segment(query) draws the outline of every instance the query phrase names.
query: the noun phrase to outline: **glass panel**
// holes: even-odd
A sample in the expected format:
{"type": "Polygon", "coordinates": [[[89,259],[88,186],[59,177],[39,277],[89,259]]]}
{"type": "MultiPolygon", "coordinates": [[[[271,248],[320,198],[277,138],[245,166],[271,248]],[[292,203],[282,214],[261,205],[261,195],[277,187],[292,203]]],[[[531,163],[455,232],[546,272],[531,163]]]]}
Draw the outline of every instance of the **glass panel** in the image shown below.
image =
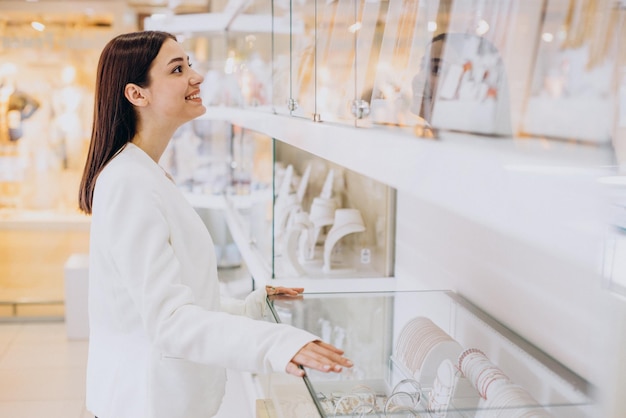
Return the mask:
{"type": "Polygon", "coordinates": [[[313,119],[315,112],[315,68],[316,62],[315,52],[319,45],[319,38],[316,45],[316,30],[315,26],[316,2],[308,2],[291,2],[291,15],[292,21],[290,74],[291,72],[291,100],[288,104],[292,115],[313,119]]]}
{"type": "Polygon", "coordinates": [[[204,105],[208,107],[224,105],[231,106],[241,106],[240,89],[233,75],[234,67],[234,60],[228,60],[228,43],[227,38],[223,33],[187,36],[183,38],[179,36],[185,49],[188,53],[194,69],[204,76],[204,81],[201,86],[201,94],[204,105]]]}
{"type": "Polygon", "coordinates": [[[239,104],[244,107],[268,107],[270,103],[271,91],[272,27],[271,0],[255,0],[247,3],[244,9],[236,14],[229,24],[225,33],[227,41],[227,64],[225,70],[237,83],[239,89],[238,96],[239,104]]]}
{"type": "MultiPolygon", "coordinates": [[[[565,418],[594,416],[594,402],[589,396],[588,383],[543,354],[457,294],[440,291],[415,292],[306,294],[300,299],[270,301],[276,320],[310,331],[345,351],[355,365],[339,374],[329,374],[308,370],[304,380],[320,417],[399,417],[432,416],[460,417],[523,416],[565,418]]],[[[281,394],[280,388],[273,387],[274,403],[283,413],[293,407],[281,394]]]]}
{"type": "Polygon", "coordinates": [[[231,125],[222,121],[214,121],[206,119],[196,119],[181,126],[174,134],[161,158],[160,163],[173,178],[178,187],[184,191],[194,195],[213,196],[220,196],[229,188],[230,179],[231,143],[231,125]]]}
{"type": "Polygon", "coordinates": [[[276,194],[274,210],[274,273],[276,277],[387,277],[393,275],[395,224],[395,190],[387,186],[284,143],[275,141],[275,188],[276,194]],[[361,192],[367,190],[367,195],[361,192]]]}
{"type": "Polygon", "coordinates": [[[427,46],[434,34],[447,31],[447,21],[451,0],[428,0],[424,1],[412,0],[390,2],[383,19],[384,27],[380,55],[377,65],[371,103],[371,115],[372,123],[382,125],[412,126],[420,123],[419,112],[419,101],[415,107],[413,89],[413,78],[420,73],[420,64],[427,46]]]}
{"type": "Polygon", "coordinates": [[[272,171],[273,151],[271,138],[253,131],[236,126],[232,126],[231,137],[230,183],[226,193],[229,203],[234,211],[231,215],[236,223],[236,233],[243,234],[246,243],[250,244],[251,249],[255,254],[258,261],[264,264],[268,274],[271,270],[272,244],[271,228],[272,222],[272,171]]]}
{"type": "Polygon", "coordinates": [[[383,22],[386,15],[389,2],[375,2],[360,0],[356,24],[356,51],[354,73],[350,77],[355,79],[356,93],[354,100],[351,104],[351,112],[356,120],[357,126],[367,127],[371,125],[370,111],[377,65],[382,43],[383,27],[379,22],[383,22]]]}
{"type": "Polygon", "coordinates": [[[523,131],[529,134],[565,139],[572,139],[598,143],[608,143],[612,137],[615,118],[616,97],[615,80],[616,75],[615,67],[620,37],[615,35],[619,28],[619,11],[614,2],[607,0],[587,1],[549,0],[545,14],[530,93],[523,122],[523,131]]]}
{"type": "Polygon", "coordinates": [[[529,65],[533,56],[538,32],[536,23],[541,19],[542,5],[537,2],[523,2],[516,0],[475,0],[453,3],[447,33],[434,38],[426,52],[430,71],[425,71],[424,92],[420,114],[436,128],[491,135],[512,136],[513,130],[512,113],[519,113],[518,109],[526,90],[525,81],[530,70],[529,65]]]}
{"type": "Polygon", "coordinates": [[[334,2],[317,1],[319,11],[321,7],[323,11],[318,20],[318,33],[322,38],[324,44],[318,45],[317,58],[317,90],[316,94],[317,110],[321,120],[328,121],[340,121],[353,123],[354,119],[350,111],[350,106],[355,97],[354,61],[355,57],[355,34],[358,29],[357,23],[358,1],[354,0],[339,0],[334,2]]]}
{"type": "Polygon", "coordinates": [[[271,94],[273,111],[280,114],[289,114],[289,101],[292,96],[291,63],[291,37],[292,25],[291,12],[289,6],[289,2],[273,2],[272,13],[273,41],[272,48],[272,90],[271,94]]]}

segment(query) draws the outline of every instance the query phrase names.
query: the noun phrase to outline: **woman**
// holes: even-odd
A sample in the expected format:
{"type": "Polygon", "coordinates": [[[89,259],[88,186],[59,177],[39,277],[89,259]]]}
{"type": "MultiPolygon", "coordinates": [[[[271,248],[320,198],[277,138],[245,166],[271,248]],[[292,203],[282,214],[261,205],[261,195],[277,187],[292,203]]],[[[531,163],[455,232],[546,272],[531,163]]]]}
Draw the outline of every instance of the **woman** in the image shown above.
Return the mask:
{"type": "Polygon", "coordinates": [[[263,314],[266,292],[296,295],[303,289],[269,288],[254,292],[243,301],[220,300],[214,246],[205,226],[168,176],[157,163],[176,128],[206,112],[198,89],[204,78],[193,70],[182,47],[171,34],[160,32],[138,32],[118,36],[110,41],[102,51],[98,67],[93,131],[79,196],[80,209],[91,215],[89,313],[90,339],[87,375],[87,408],[100,418],[189,418],[213,416],[219,408],[224,391],[226,368],[260,372],[283,371],[302,377],[302,366],[328,372],[338,372],[352,364],[340,350],[319,340],[316,336],[292,327],[258,320],[263,314]]]}

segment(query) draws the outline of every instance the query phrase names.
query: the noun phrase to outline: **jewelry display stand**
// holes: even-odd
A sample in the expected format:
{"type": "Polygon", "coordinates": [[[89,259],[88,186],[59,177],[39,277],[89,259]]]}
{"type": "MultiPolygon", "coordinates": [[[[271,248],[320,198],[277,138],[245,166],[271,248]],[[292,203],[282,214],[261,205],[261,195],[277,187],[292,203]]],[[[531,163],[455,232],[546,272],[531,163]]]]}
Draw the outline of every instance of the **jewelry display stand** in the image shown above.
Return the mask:
{"type": "Polygon", "coordinates": [[[310,278],[373,278],[390,277],[393,273],[393,238],[395,234],[394,212],[395,202],[395,190],[359,174],[337,167],[318,157],[293,148],[276,144],[275,152],[279,159],[274,164],[276,169],[275,182],[273,221],[270,226],[273,230],[273,261],[270,265],[275,278],[305,277],[310,278]],[[354,192],[365,187],[372,192],[369,199],[361,193],[354,192]],[[357,237],[350,235],[363,232],[357,237]]]}
{"type": "MultiPolygon", "coordinates": [[[[334,212],[337,206],[336,202],[332,197],[332,188],[334,177],[334,170],[330,170],[326,178],[321,192],[319,197],[313,200],[310,211],[310,219],[314,225],[314,235],[313,242],[316,244],[322,243],[325,238],[324,228],[325,228],[333,224],[334,220],[334,212]]],[[[310,253],[314,252],[310,249],[310,253]]]]}
{"type": "MultiPolygon", "coordinates": [[[[335,213],[333,225],[325,239],[324,247],[323,260],[324,260],[323,271],[327,273],[331,271],[333,268],[331,261],[331,257],[333,250],[339,241],[347,235],[365,231],[365,226],[359,210],[355,209],[337,209],[335,213]]],[[[345,268],[341,270],[345,272],[345,268]]]]}
{"type": "Polygon", "coordinates": [[[311,208],[310,219],[314,226],[313,237],[312,241],[313,245],[319,243],[321,239],[325,238],[325,234],[323,232],[323,228],[327,227],[333,224],[334,220],[334,213],[336,209],[336,202],[332,199],[328,199],[319,197],[314,199],[311,208]]]}

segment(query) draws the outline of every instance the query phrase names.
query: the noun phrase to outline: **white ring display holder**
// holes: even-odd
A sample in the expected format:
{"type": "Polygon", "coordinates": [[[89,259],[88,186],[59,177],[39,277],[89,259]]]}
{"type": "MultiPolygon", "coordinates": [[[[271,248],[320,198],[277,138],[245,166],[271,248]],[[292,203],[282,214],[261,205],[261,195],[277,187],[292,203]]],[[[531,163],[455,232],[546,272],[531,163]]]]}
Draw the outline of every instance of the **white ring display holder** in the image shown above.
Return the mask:
{"type": "Polygon", "coordinates": [[[305,276],[305,271],[299,261],[298,253],[299,249],[299,244],[304,233],[307,233],[312,230],[312,225],[309,220],[307,212],[293,212],[292,218],[293,222],[291,222],[287,229],[285,237],[283,237],[283,254],[286,262],[297,276],[305,276]]]}
{"type": "Polygon", "coordinates": [[[333,225],[326,238],[324,246],[323,265],[323,272],[329,272],[332,270],[331,259],[331,255],[334,247],[341,239],[350,234],[366,231],[360,211],[357,209],[337,209],[335,213],[333,225]]]}
{"type": "MultiPolygon", "coordinates": [[[[310,220],[313,224],[314,227],[312,241],[314,246],[317,244],[320,238],[322,229],[333,224],[334,220],[334,215],[336,208],[336,202],[331,198],[326,198],[318,197],[313,200],[310,211],[310,220]]],[[[313,247],[310,252],[311,253],[315,252],[313,247]]]]}

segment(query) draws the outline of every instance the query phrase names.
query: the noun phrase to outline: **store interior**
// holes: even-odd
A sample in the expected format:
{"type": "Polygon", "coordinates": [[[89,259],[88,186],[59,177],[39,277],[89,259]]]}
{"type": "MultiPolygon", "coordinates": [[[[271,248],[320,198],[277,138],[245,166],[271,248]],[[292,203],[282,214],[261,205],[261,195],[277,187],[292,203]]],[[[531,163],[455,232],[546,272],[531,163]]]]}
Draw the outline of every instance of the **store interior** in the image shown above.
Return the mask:
{"type": "MultiPolygon", "coordinates": [[[[69,321],[68,309],[82,294],[68,288],[68,259],[89,253],[89,218],[77,210],[77,192],[91,132],[95,71],[101,48],[116,34],[136,30],[164,30],[175,34],[204,80],[200,90],[207,113],[177,130],[161,162],[206,224],[216,244],[218,267],[225,277],[236,274],[251,288],[270,283],[304,287],[310,296],[297,305],[273,303],[274,320],[291,323],[345,345],[363,365],[362,370],[331,383],[315,375],[299,386],[298,398],[320,416],[335,416],[339,404],[348,408],[341,416],[380,413],[375,397],[367,413],[332,399],[331,394],[366,382],[390,399],[392,383],[420,373],[397,364],[402,357],[400,340],[415,317],[429,317],[428,329],[445,334],[450,358],[479,351],[527,395],[516,414],[501,416],[618,417],[626,415],[620,389],[626,385],[626,214],[626,0],[342,0],[322,1],[220,0],[2,0],[0,10],[0,322],[69,321]],[[358,321],[369,317],[367,328],[358,321]]],[[[436,367],[428,373],[421,369],[423,399],[446,404],[427,408],[432,417],[451,407],[460,416],[486,417],[501,406],[462,393],[462,378],[453,395],[439,399],[431,386],[443,383],[436,367]]],[[[274,376],[257,383],[287,411],[293,385],[274,376]]],[[[452,372],[472,375],[459,364],[452,372]]],[[[430,361],[443,361],[432,350],[430,361]]]]}

